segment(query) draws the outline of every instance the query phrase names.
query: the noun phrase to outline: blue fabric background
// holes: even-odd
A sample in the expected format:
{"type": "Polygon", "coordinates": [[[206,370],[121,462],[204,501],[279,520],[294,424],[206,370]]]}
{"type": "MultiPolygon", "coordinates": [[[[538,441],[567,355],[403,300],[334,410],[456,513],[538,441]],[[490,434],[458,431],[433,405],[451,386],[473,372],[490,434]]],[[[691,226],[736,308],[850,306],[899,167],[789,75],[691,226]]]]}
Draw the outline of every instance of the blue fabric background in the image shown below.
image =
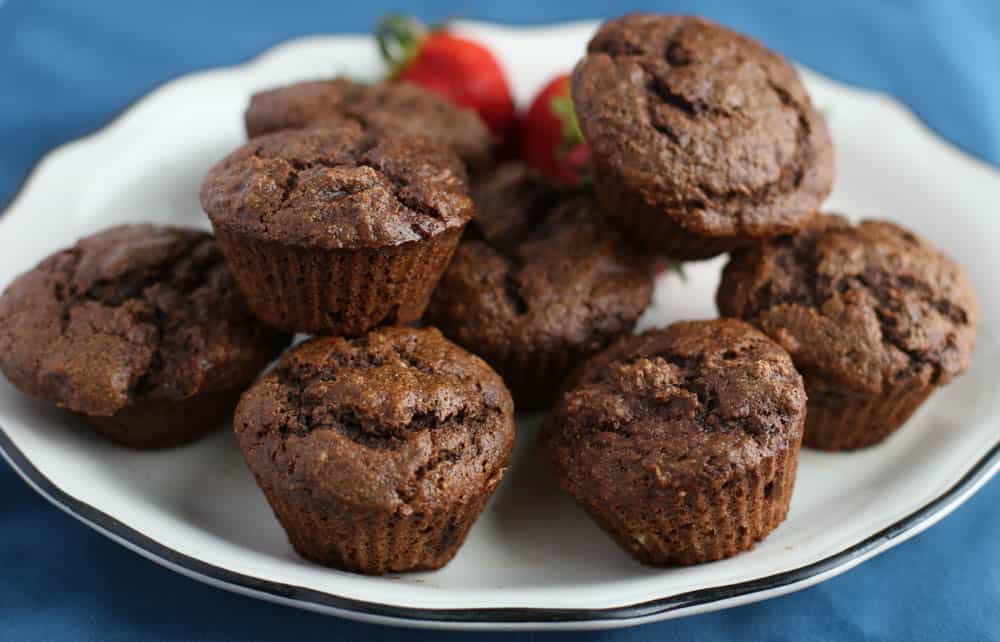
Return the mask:
{"type": "MultiPolygon", "coordinates": [[[[588,634],[446,634],[363,625],[268,604],[216,590],[169,572],[108,541],[45,503],[0,463],[0,640],[353,640],[527,640],[570,639],[636,641],[668,639],[823,640],[1000,640],[1000,479],[989,484],[965,506],[932,530],[840,577],[800,593],[728,611],[618,631],[588,634]]],[[[0,203],[12,196],[33,163],[49,149],[99,127],[137,98],[168,79],[193,70],[239,62],[286,38],[317,32],[367,31],[384,10],[405,10],[431,21],[457,15],[524,25],[623,13],[625,5],[591,0],[492,3],[490,8],[473,3],[429,1],[411,3],[322,1],[288,2],[253,9],[240,2],[100,3],[0,0],[0,203]]],[[[1000,1],[884,0],[726,2],[722,0],[632,2],[627,8],[704,14],[756,36],[778,50],[833,77],[891,93],[906,103],[935,130],[963,149],[996,165],[1000,156],[1000,1]]]]}

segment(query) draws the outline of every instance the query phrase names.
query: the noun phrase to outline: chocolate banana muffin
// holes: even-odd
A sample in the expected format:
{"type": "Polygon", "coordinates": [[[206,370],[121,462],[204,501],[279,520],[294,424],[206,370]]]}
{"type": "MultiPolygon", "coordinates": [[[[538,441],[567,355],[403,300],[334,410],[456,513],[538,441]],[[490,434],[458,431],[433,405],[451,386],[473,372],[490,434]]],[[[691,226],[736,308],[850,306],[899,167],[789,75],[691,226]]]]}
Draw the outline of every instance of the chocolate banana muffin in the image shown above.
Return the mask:
{"type": "Polygon", "coordinates": [[[490,131],[474,110],[461,108],[439,95],[414,84],[405,81],[367,85],[341,78],[302,82],[254,94],[245,115],[246,130],[250,138],[284,129],[296,129],[318,124],[328,119],[346,116],[361,120],[371,126],[401,128],[404,134],[426,137],[447,144],[472,170],[479,171],[491,165],[493,143],[490,131]]]}
{"type": "Polygon", "coordinates": [[[239,396],[262,368],[286,347],[291,337],[268,329],[251,316],[213,238],[196,230],[146,225],[125,225],[108,229],[52,255],[14,281],[0,297],[0,368],[12,383],[22,391],[84,416],[97,430],[117,442],[136,448],[166,447],[190,441],[221,424],[230,417],[239,396]]]}
{"type": "Polygon", "coordinates": [[[318,338],[297,346],[242,397],[233,422],[244,457],[296,551],[306,559],[349,571],[372,574],[441,568],[453,557],[503,475],[514,441],[513,402],[501,379],[484,362],[443,338],[437,330],[385,327],[356,339],[318,338]]]}
{"type": "Polygon", "coordinates": [[[624,338],[583,365],[574,376],[574,385],[546,419],[541,442],[560,488],[571,496],[627,551],[644,564],[685,565],[718,560],[749,549],[779,525],[787,514],[797,469],[797,460],[806,414],[806,398],[801,379],[786,351],[754,328],[737,320],[678,322],[666,328],[624,338]]]}
{"type": "Polygon", "coordinates": [[[595,194],[608,214],[616,218],[638,243],[677,259],[707,258],[755,240],[797,230],[815,211],[831,189],[834,171],[831,143],[823,120],[814,108],[794,68],[785,59],[754,40],[700,18],[682,16],[630,15],[606,22],[589,43],[587,53],[572,74],[572,91],[580,125],[592,151],[595,194]]]}
{"type": "Polygon", "coordinates": [[[504,165],[474,190],[477,213],[445,274],[433,294],[426,319],[455,341],[484,358],[506,379],[519,410],[538,409],[555,399],[563,379],[578,364],[622,334],[628,334],[650,302],[653,289],[652,271],[646,261],[624,247],[615,233],[604,224],[590,196],[560,191],[521,163],[504,165]]]}
{"type": "Polygon", "coordinates": [[[830,450],[854,449],[877,444],[902,425],[932,392],[966,370],[971,362],[976,329],[977,303],[973,287],[961,268],[918,236],[891,222],[866,221],[854,226],[840,216],[820,216],[803,232],[735,253],[724,271],[716,301],[722,314],[751,322],[787,349],[804,378],[809,400],[805,445],[830,450]]]}
{"type": "Polygon", "coordinates": [[[323,127],[281,131],[253,139],[211,168],[201,187],[201,202],[213,225],[220,244],[251,309],[263,321],[281,330],[356,336],[380,324],[404,324],[420,317],[474,210],[462,164],[450,150],[422,138],[401,136],[371,128],[355,120],[328,121],[323,127]]]}

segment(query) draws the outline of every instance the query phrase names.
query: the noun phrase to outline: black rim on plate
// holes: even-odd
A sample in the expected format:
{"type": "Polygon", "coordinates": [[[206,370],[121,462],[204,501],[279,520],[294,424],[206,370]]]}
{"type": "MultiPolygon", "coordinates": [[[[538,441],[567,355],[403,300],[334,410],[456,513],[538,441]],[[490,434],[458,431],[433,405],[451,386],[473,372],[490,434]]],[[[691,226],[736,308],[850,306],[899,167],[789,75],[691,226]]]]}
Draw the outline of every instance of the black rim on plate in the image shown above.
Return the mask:
{"type": "MultiPolygon", "coordinates": [[[[186,570],[195,577],[214,581],[226,586],[295,603],[396,621],[400,623],[449,622],[487,625],[509,623],[536,624],[605,621],[627,622],[796,585],[841,568],[878,551],[901,534],[918,529],[958,506],[970,491],[990,477],[1000,463],[1000,441],[996,444],[955,484],[934,500],[882,530],[840,552],[799,568],[744,582],[692,591],[625,606],[599,609],[501,608],[430,609],[405,607],[353,599],[303,587],[265,580],[231,571],[181,553],[158,542],[98,509],[67,494],[36,468],[0,425],[0,451],[17,471],[51,502],[93,528],[111,535],[148,554],[151,559],[186,570]]],[[[16,203],[43,160],[58,149],[61,145],[39,157],[0,210],[0,219],[16,203]]],[[[125,114],[149,96],[150,92],[129,103],[107,122],[75,140],[93,136],[111,126],[125,114]]],[[[259,55],[243,64],[252,63],[259,55]]]]}
{"type": "Polygon", "coordinates": [[[499,608],[434,609],[405,607],[353,599],[303,587],[260,579],[210,564],[167,547],[94,507],[65,493],[34,466],[0,426],[0,449],[16,470],[33,484],[41,494],[85,523],[111,534],[158,560],[184,569],[197,576],[217,581],[225,585],[302,604],[405,622],[449,622],[479,624],[523,623],[528,624],[598,621],[629,621],[795,585],[840,568],[881,549],[884,545],[902,534],[919,528],[959,505],[968,492],[991,476],[1000,460],[1000,443],[995,445],[955,484],[936,499],[884,529],[840,552],[800,568],[744,582],[696,590],[627,606],[598,609],[499,608]]]}

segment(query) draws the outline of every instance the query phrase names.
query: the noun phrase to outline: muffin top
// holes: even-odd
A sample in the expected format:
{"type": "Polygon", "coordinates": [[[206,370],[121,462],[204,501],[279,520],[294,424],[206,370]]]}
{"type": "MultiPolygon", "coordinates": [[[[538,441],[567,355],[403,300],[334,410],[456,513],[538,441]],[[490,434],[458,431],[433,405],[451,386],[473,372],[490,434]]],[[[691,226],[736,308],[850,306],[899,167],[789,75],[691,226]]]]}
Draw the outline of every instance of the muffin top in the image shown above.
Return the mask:
{"type": "Polygon", "coordinates": [[[248,464],[265,483],[280,483],[303,489],[315,497],[329,496],[358,508],[410,514],[480,495],[484,487],[497,482],[507,462],[515,434],[512,400],[500,377],[481,360],[454,345],[433,328],[382,327],[359,339],[321,338],[305,342],[286,354],[275,368],[244,395],[233,422],[248,464]]]}
{"type": "Polygon", "coordinates": [[[661,210],[685,230],[705,236],[768,235],[793,230],[814,212],[831,187],[833,172],[832,148],[825,125],[813,106],[792,65],[757,42],[704,19],[682,16],[629,15],[605,23],[593,38],[572,76],[572,92],[581,126],[599,168],[651,206],[661,210]]]}
{"type": "Polygon", "coordinates": [[[476,214],[466,230],[465,238],[484,241],[496,246],[509,249],[517,245],[519,241],[543,215],[560,201],[565,199],[573,193],[560,188],[524,162],[518,161],[508,161],[473,182],[472,197],[476,207],[476,214]]]}
{"type": "Polygon", "coordinates": [[[369,127],[356,120],[328,120],[322,127],[280,131],[253,139],[213,166],[203,181],[200,194],[203,207],[217,230],[296,245],[333,249],[393,246],[428,238],[464,226],[474,212],[461,161],[448,149],[424,139],[369,127]]]}
{"type": "Polygon", "coordinates": [[[819,376],[846,389],[863,394],[877,394],[898,384],[908,385],[915,382],[942,384],[969,368],[974,344],[977,304],[973,287],[960,267],[916,235],[893,223],[867,220],[854,227],[841,216],[822,215],[801,233],[736,253],[726,267],[717,296],[718,307],[724,315],[746,319],[763,330],[788,350],[801,371],[819,376]]]}
{"type": "Polygon", "coordinates": [[[43,260],[38,266],[16,278],[0,298],[0,368],[15,385],[28,394],[47,399],[70,410],[96,416],[109,416],[128,406],[148,400],[182,400],[204,392],[228,390],[243,385],[286,346],[290,338],[267,329],[250,315],[213,237],[200,231],[148,225],[125,225],[107,229],[43,260]]]}
{"type": "Polygon", "coordinates": [[[473,192],[478,211],[433,296],[428,311],[428,320],[458,342],[488,357],[539,350],[554,351],[595,352],[623,332],[629,332],[650,301],[653,288],[652,272],[646,262],[622,246],[615,234],[603,224],[591,196],[559,191],[521,163],[501,167],[473,192]]]}
{"type": "Polygon", "coordinates": [[[765,335],[741,320],[686,321],[622,339],[584,364],[573,377],[572,386],[547,419],[542,437],[559,479],[572,492],[584,490],[619,499],[647,497],[651,487],[677,490],[689,484],[720,483],[757,466],[762,460],[799,446],[805,418],[806,400],[802,380],[787,353],[765,335]]]}
{"type": "Polygon", "coordinates": [[[469,167],[480,169],[491,163],[492,137],[487,127],[474,110],[458,107],[445,98],[420,86],[404,81],[366,85],[341,77],[336,79],[303,82],[254,94],[245,115],[247,133],[251,138],[283,129],[296,129],[314,125],[331,118],[346,116],[362,120],[370,125],[400,127],[405,134],[424,136],[448,145],[469,167]]]}

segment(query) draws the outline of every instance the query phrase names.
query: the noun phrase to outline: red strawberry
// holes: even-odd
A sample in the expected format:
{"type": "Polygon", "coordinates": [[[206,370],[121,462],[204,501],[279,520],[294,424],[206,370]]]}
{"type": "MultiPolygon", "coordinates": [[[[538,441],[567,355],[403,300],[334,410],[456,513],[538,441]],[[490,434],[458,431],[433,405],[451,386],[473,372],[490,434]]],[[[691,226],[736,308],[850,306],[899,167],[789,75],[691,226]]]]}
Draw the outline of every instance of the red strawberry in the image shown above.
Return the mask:
{"type": "Polygon", "coordinates": [[[524,122],[522,136],[522,144],[525,160],[550,177],[568,185],[577,186],[588,183],[590,175],[589,163],[591,151],[585,142],[578,123],[570,92],[569,75],[563,74],[550,81],[536,97],[532,103],[524,122]]]}
{"type": "Polygon", "coordinates": [[[676,272],[682,281],[687,281],[687,275],[684,269],[684,263],[676,260],[661,256],[657,256],[652,259],[652,264],[654,275],[658,276],[669,271],[676,272]]]}
{"type": "Polygon", "coordinates": [[[397,15],[387,15],[380,22],[376,31],[376,37],[383,56],[390,65],[390,78],[407,80],[443,95],[458,105],[476,110],[498,139],[504,141],[515,120],[515,108],[510,87],[504,72],[493,53],[482,44],[455,35],[444,29],[428,29],[414,18],[397,15]]]}

